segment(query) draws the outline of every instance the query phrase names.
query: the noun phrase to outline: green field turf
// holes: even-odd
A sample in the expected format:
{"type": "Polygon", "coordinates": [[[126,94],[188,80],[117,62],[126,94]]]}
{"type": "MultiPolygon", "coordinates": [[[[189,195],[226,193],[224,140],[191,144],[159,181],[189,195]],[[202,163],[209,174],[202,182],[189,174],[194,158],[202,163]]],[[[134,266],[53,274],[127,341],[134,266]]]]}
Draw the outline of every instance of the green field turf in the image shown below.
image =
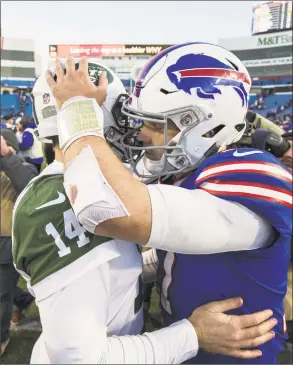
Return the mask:
{"type": "MultiPolygon", "coordinates": [[[[33,322],[33,324],[37,321],[39,321],[39,314],[37,306],[33,303],[24,313],[25,317],[21,324],[19,330],[11,330],[11,338],[5,353],[1,358],[1,363],[8,364],[29,364],[31,352],[34,344],[36,340],[39,336],[41,332],[39,331],[28,329],[21,330],[22,324],[23,322],[28,328],[29,326],[28,322],[33,322]]],[[[19,282],[19,286],[24,289],[26,289],[26,284],[24,279],[20,278],[19,282]]]]}

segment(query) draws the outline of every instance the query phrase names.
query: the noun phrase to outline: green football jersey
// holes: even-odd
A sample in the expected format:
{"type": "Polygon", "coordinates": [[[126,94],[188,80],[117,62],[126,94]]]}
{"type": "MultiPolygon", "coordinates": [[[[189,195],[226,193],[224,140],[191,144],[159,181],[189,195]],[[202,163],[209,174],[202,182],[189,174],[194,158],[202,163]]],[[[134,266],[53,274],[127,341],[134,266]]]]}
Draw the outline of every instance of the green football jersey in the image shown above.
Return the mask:
{"type": "Polygon", "coordinates": [[[29,281],[29,285],[33,288],[46,280],[50,282],[50,289],[40,296],[49,295],[69,280],[69,276],[79,276],[78,272],[94,266],[97,261],[102,262],[101,254],[113,256],[113,240],[105,237],[96,236],[88,232],[78,222],[65,191],[63,184],[63,173],[53,175],[43,175],[33,180],[19,197],[14,208],[13,225],[13,253],[14,263],[18,271],[29,281]],[[106,242],[110,243],[112,254],[107,250],[105,254],[96,248],[103,244],[107,246],[106,242]]]}

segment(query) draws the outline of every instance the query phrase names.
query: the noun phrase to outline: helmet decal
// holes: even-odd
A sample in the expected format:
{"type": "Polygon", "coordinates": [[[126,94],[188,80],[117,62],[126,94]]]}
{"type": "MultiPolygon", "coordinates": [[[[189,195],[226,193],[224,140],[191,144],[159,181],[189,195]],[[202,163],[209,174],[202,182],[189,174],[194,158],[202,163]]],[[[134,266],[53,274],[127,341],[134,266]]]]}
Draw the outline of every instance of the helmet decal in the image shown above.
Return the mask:
{"type": "Polygon", "coordinates": [[[248,106],[248,94],[243,86],[243,82],[250,84],[250,81],[245,73],[234,70],[232,67],[210,56],[203,54],[188,54],[179,58],[175,64],[168,67],[166,71],[169,79],[179,90],[183,90],[187,93],[191,94],[191,89],[195,88],[197,91],[197,96],[201,98],[214,99],[214,94],[221,94],[221,90],[217,86],[232,86],[242,100],[242,106],[248,106]]]}

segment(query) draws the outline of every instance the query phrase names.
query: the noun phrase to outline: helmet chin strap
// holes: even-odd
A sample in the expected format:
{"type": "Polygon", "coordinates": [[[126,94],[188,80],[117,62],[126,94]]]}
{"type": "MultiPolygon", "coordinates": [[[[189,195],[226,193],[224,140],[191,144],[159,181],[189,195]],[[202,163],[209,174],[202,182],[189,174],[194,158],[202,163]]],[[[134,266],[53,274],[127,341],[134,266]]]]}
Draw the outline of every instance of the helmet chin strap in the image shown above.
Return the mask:
{"type": "Polygon", "coordinates": [[[202,158],[198,160],[198,162],[194,165],[192,166],[192,170],[194,170],[207,158],[213,155],[218,152],[221,147],[222,147],[219,143],[215,142],[204,154],[202,158]]]}
{"type": "Polygon", "coordinates": [[[143,160],[145,167],[149,173],[154,174],[160,174],[165,166],[164,155],[163,155],[161,159],[157,161],[151,160],[144,155],[143,160]]]}

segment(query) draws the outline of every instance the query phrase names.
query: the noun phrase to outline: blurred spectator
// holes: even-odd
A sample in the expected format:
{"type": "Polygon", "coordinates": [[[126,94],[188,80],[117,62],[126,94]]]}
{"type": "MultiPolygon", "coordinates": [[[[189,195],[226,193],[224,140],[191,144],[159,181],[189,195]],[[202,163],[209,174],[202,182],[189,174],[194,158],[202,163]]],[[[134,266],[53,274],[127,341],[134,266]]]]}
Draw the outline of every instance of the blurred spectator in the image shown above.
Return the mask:
{"type": "Polygon", "coordinates": [[[18,124],[18,131],[23,134],[17,136],[20,137],[21,135],[21,142],[19,143],[19,147],[26,161],[33,164],[37,167],[39,173],[43,162],[43,158],[42,143],[36,138],[35,133],[36,125],[31,117],[24,116],[18,124]]]}
{"type": "Polygon", "coordinates": [[[254,110],[254,109],[261,110],[265,108],[265,101],[264,99],[266,95],[266,91],[263,89],[260,94],[257,94],[254,103],[249,109],[254,110]]]}
{"type": "Polygon", "coordinates": [[[3,118],[5,117],[1,115],[1,129],[7,129],[7,124],[6,126],[7,122],[6,119],[3,118]]]}
{"type": "Polygon", "coordinates": [[[11,115],[10,114],[7,120],[7,123],[11,126],[11,130],[14,124],[14,121],[11,115]]]}
{"type": "Polygon", "coordinates": [[[17,89],[16,94],[18,95],[20,104],[20,110],[23,112],[25,112],[25,109],[28,104],[29,104],[30,96],[30,95],[27,89],[17,89]]]}
{"type": "Polygon", "coordinates": [[[24,113],[20,112],[19,111],[16,115],[15,124],[18,125],[24,115],[24,113]]]}
{"type": "Polygon", "coordinates": [[[9,114],[11,115],[12,119],[15,114],[15,107],[14,106],[10,106],[9,110],[9,114]]]}
{"type": "Polygon", "coordinates": [[[29,306],[34,299],[32,295],[16,287],[19,275],[15,269],[13,264],[12,251],[12,242],[11,238],[12,232],[12,213],[16,199],[20,192],[26,187],[30,180],[38,174],[37,169],[32,165],[25,162],[18,150],[18,145],[17,140],[13,132],[8,130],[1,130],[0,152],[1,180],[1,218],[0,225],[1,229],[0,236],[0,332],[0,341],[1,343],[0,354],[3,354],[8,344],[10,336],[10,323],[12,315],[13,303],[17,307],[16,318],[20,319],[21,312],[29,306]]]}
{"type": "Polygon", "coordinates": [[[14,132],[16,131],[16,127],[13,119],[11,115],[4,115],[3,118],[3,120],[1,120],[1,127],[3,124],[3,129],[8,129],[13,131],[14,132]]]}
{"type": "Polygon", "coordinates": [[[287,132],[291,132],[292,130],[292,118],[291,116],[291,120],[288,118],[287,118],[283,121],[281,126],[284,131],[287,132]]]}
{"type": "Polygon", "coordinates": [[[17,113],[15,121],[16,129],[17,129],[16,133],[16,137],[18,141],[18,143],[21,143],[22,141],[22,137],[23,133],[22,130],[21,132],[22,128],[19,128],[19,123],[21,122],[23,115],[23,114],[24,113],[21,112],[17,113]]]}

